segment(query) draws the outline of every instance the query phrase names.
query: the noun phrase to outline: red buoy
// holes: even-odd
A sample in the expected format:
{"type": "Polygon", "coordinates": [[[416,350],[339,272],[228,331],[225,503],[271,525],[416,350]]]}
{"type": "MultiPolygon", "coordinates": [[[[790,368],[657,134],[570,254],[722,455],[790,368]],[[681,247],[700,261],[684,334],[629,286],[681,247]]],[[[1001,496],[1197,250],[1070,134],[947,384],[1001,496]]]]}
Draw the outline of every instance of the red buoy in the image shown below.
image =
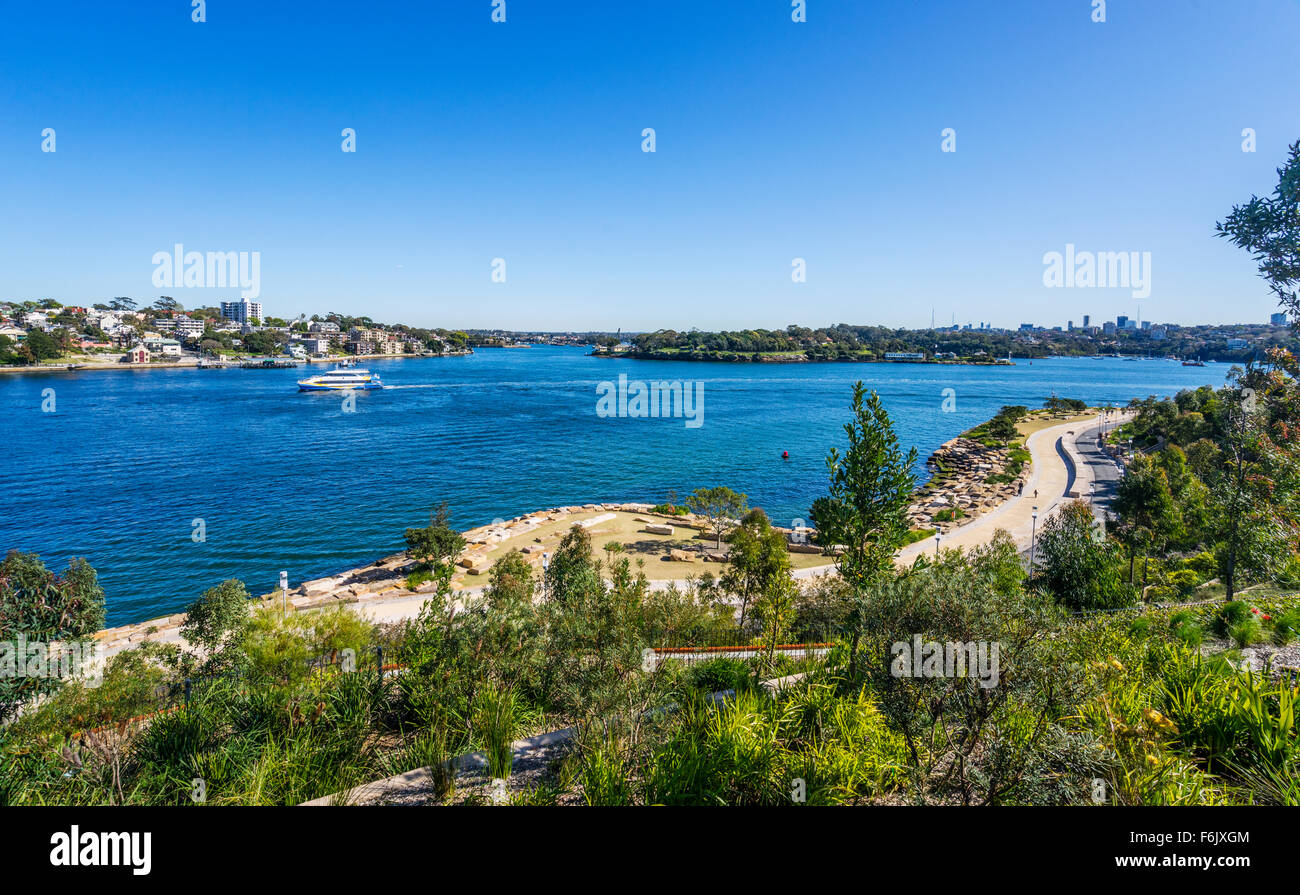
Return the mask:
{"type": "Polygon", "coordinates": [[[782,458],[788,460],[789,456],[788,451],[783,451],[782,456],[782,458]]]}

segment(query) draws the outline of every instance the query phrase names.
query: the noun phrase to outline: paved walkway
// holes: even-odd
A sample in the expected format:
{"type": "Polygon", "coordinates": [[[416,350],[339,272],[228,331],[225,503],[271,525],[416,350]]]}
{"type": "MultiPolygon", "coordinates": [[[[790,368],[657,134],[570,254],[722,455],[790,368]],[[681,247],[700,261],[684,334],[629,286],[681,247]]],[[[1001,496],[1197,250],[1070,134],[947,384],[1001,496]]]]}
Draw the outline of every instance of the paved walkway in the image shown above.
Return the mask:
{"type": "MultiPolygon", "coordinates": [[[[1115,469],[1115,463],[1097,452],[1096,443],[1100,421],[1095,422],[1071,422],[1038,431],[1028,438],[1025,445],[1032,457],[1031,477],[1021,495],[1010,499],[992,511],[942,536],[938,546],[945,549],[960,547],[967,549],[987,543],[998,529],[1006,529],[1022,552],[1028,550],[1035,525],[1033,514],[1036,508],[1038,512],[1037,526],[1041,526],[1055,509],[1072,498],[1067,495],[1072,492],[1087,500],[1093,480],[1098,482],[1098,491],[1109,496],[1119,476],[1117,469],[1112,477],[1107,468],[1115,469]],[[1074,470],[1066,457],[1072,450],[1082,460],[1074,470]],[[1092,447],[1091,454],[1086,449],[1090,439],[1092,447]]],[[[922,553],[936,551],[936,538],[932,537],[904,548],[897,557],[899,565],[909,565],[922,553]]],[[[1115,423],[1107,422],[1108,429],[1115,423]]]]}

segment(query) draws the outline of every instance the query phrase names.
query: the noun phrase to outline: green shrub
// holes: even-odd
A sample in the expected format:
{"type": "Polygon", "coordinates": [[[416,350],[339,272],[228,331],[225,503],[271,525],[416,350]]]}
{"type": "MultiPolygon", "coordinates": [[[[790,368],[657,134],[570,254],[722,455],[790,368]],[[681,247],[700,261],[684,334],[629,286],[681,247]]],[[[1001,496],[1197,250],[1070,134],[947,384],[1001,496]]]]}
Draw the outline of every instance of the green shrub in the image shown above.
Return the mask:
{"type": "Polygon", "coordinates": [[[1300,636],[1300,608],[1292,608],[1272,618],[1270,626],[1270,638],[1274,644],[1281,646],[1289,643],[1300,636]]]}
{"type": "Polygon", "coordinates": [[[1178,591],[1171,587],[1162,585],[1153,585],[1145,589],[1145,601],[1151,603],[1163,603],[1176,600],[1180,595],[1178,591]]]}
{"type": "Polygon", "coordinates": [[[513,757],[513,745],[518,727],[516,714],[517,698],[513,690],[489,687],[480,694],[474,720],[476,735],[487,756],[489,775],[493,778],[507,779],[511,773],[513,757]]]}
{"type": "Polygon", "coordinates": [[[178,780],[191,779],[197,774],[197,759],[200,754],[216,746],[220,739],[217,715],[206,705],[195,705],[157,716],[144,726],[134,745],[135,757],[153,770],[178,780]]]}
{"type": "Polygon", "coordinates": [[[1217,559],[1211,551],[1203,551],[1182,561],[1183,568],[1195,572],[1204,581],[1211,579],[1217,575],[1218,566],[1217,559]]]}
{"type": "Polygon", "coordinates": [[[1261,624],[1256,620],[1252,618],[1229,626],[1228,631],[1228,636],[1240,649],[1264,641],[1264,636],[1261,624]]]}
{"type": "Polygon", "coordinates": [[[289,682],[304,681],[315,663],[337,662],[345,650],[351,650],[358,657],[371,646],[374,636],[373,624],[343,604],[326,609],[296,613],[285,613],[276,607],[265,607],[254,612],[242,636],[241,645],[251,676],[289,682]]]}
{"type": "MultiPolygon", "coordinates": [[[[807,713],[801,733],[808,745],[796,751],[788,763],[789,775],[805,780],[808,804],[848,804],[898,789],[908,766],[908,753],[902,737],[888,728],[884,718],[864,691],[855,697],[837,699],[816,714],[814,724],[807,713]]],[[[787,713],[803,709],[816,694],[816,686],[795,690],[787,701],[787,713]]]]}
{"type": "Polygon", "coordinates": [[[1166,584],[1177,592],[1180,596],[1185,597],[1191,594],[1202,582],[1202,577],[1193,569],[1181,569],[1170,573],[1166,577],[1166,584]]]}
{"type": "Polygon", "coordinates": [[[165,666],[170,652],[156,645],[147,643],[140,647],[120,652],[108,659],[99,686],[91,686],[90,682],[78,679],[70,680],[52,696],[22,714],[12,725],[11,732],[18,737],[64,737],[156,711],[167,706],[173,696],[174,682],[165,666]]]}
{"type": "Polygon", "coordinates": [[[1181,610],[1170,616],[1170,631],[1173,637],[1191,649],[1198,649],[1204,641],[1204,632],[1196,614],[1187,610],[1181,610]]]}
{"type": "Polygon", "coordinates": [[[742,659],[726,657],[719,657],[691,667],[689,673],[691,685],[696,689],[704,693],[710,693],[731,690],[739,692],[748,688],[751,677],[750,665],[742,659]]]}
{"type": "Polygon", "coordinates": [[[1213,629],[1215,634],[1221,637],[1230,637],[1230,630],[1233,626],[1238,625],[1248,620],[1251,616],[1250,608],[1244,602],[1235,600],[1224,603],[1215,613],[1213,623],[1213,629]]]}
{"type": "Polygon", "coordinates": [[[436,576],[431,570],[425,568],[421,568],[409,573],[405,580],[405,587],[409,590],[414,591],[419,587],[424,584],[434,580],[436,576]]]}
{"type": "Polygon", "coordinates": [[[902,541],[902,546],[906,546],[931,537],[937,532],[937,529],[912,529],[907,532],[902,541]]]}

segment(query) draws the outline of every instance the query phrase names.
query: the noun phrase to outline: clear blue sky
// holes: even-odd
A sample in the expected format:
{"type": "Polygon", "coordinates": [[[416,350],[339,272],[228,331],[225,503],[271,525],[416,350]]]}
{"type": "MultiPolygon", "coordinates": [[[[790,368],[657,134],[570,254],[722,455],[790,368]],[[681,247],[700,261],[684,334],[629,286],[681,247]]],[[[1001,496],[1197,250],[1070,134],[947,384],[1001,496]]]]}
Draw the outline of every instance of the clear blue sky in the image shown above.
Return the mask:
{"type": "Polygon", "coordinates": [[[1300,137],[1300,4],[1293,0],[1109,0],[1105,25],[1091,22],[1091,0],[808,0],[808,23],[791,23],[789,0],[507,0],[507,23],[491,23],[491,0],[276,3],[209,0],[206,24],[191,23],[189,1],[10,3],[0,41],[0,298],[88,303],[126,294],[146,303],[167,291],[189,307],[232,297],[231,290],[156,289],[151,256],[182,242],[188,250],[261,252],[261,300],[276,317],[333,310],[422,325],[532,329],[740,328],[847,322],[921,327],[931,320],[1059,325],[1138,312],[1128,289],[1045,289],[1042,255],[1074,243],[1080,250],[1152,252],[1152,287],[1142,318],[1186,323],[1259,322],[1276,308],[1249,258],[1212,234],[1233,203],[1271,190],[1287,144],[1300,137]],[[808,283],[791,283],[791,259],[807,259],[808,283]],[[490,282],[492,258],[507,259],[507,283],[490,282]],[[358,152],[340,151],[342,128],[356,128],[358,152]],[[957,153],[940,152],[942,129],[957,130],[957,153]],[[41,153],[41,129],[56,129],[57,152],[41,153]],[[644,127],[657,129],[657,153],[640,151],[644,127]],[[1255,128],[1259,151],[1243,154],[1241,131],[1255,128]]]}

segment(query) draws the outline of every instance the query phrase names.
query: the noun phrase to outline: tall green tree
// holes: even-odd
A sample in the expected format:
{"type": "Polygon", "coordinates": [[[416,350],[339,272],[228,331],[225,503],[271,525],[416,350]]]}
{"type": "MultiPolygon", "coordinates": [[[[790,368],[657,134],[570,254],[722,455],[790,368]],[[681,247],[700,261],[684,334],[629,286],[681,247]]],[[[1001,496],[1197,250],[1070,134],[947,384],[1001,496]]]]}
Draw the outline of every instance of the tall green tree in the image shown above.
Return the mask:
{"type": "Polygon", "coordinates": [[[1295,534],[1293,515],[1287,509],[1294,506],[1295,457],[1274,442],[1261,409],[1259,392],[1248,388],[1242,390],[1226,389],[1223,402],[1226,408],[1220,440],[1220,462],[1210,475],[1211,532],[1227,601],[1234,600],[1241,577],[1266,576],[1277,570],[1291,551],[1290,542],[1295,534]]]}
{"type": "Polygon", "coordinates": [[[918,460],[915,447],[903,453],[889,416],[876,392],[868,392],[859,380],[853,387],[852,418],[844,427],[848,443],[843,453],[832,447],[827,462],[830,481],[828,500],[816,502],[810,515],[822,543],[838,545],[837,568],[854,593],[854,607],[849,614],[850,644],[849,676],[856,674],[864,606],[873,588],[893,573],[895,555],[908,532],[906,512],[917,482],[912,470],[918,460]]]}
{"type": "Polygon", "coordinates": [[[28,349],[34,361],[58,358],[61,354],[61,349],[58,340],[53,336],[39,329],[33,329],[28,332],[24,343],[28,349]]]}
{"type": "Polygon", "coordinates": [[[1300,327],[1300,139],[1290,146],[1287,161],[1277,170],[1278,183],[1271,197],[1262,198],[1254,195],[1246,204],[1234,206],[1226,220],[1216,225],[1217,235],[1229,239],[1233,244],[1250,252],[1258,266],[1260,274],[1267,282],[1282,306],[1291,312],[1294,325],[1300,327]]]}

